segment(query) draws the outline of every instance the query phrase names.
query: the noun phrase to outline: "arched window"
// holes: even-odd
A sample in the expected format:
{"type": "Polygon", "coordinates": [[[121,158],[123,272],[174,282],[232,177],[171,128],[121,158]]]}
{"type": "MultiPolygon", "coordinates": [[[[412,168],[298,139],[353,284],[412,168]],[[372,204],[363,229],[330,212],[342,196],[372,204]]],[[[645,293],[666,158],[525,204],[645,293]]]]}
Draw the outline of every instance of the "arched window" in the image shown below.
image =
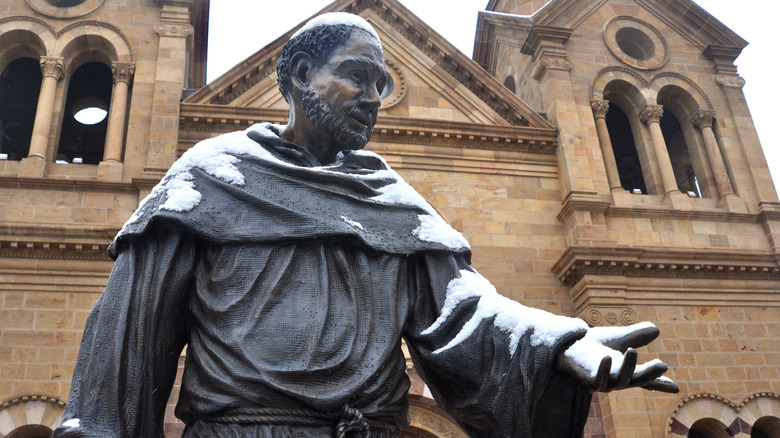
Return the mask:
{"type": "Polygon", "coordinates": [[[757,420],[752,427],[751,438],[780,438],[780,418],[769,416],[765,416],[757,420]]]}
{"type": "Polygon", "coordinates": [[[100,62],[88,62],[74,71],[69,81],[67,98],[65,104],[59,146],[56,159],[71,162],[75,161],[87,164],[98,164],[103,158],[109,107],[113,84],[111,68],[100,62]]]}
{"type": "Polygon", "coordinates": [[[18,428],[9,433],[5,438],[50,438],[53,432],[52,429],[42,425],[25,425],[18,428]]]}
{"type": "Polygon", "coordinates": [[[39,61],[35,59],[25,57],[14,60],[0,74],[0,153],[5,154],[8,160],[20,160],[28,155],[42,77],[39,61]]]}
{"type": "Polygon", "coordinates": [[[637,190],[644,194],[648,194],[642,171],[642,167],[636,145],[631,125],[625,112],[616,104],[610,103],[605,119],[609,133],[620,179],[621,186],[626,190],[633,192],[637,190]]]}
{"type": "Polygon", "coordinates": [[[510,75],[508,76],[507,76],[504,82],[504,86],[508,89],[513,93],[516,93],[516,88],[514,76],[510,75]]]}
{"type": "Polygon", "coordinates": [[[731,436],[728,431],[726,426],[719,421],[712,418],[703,418],[696,421],[691,427],[688,433],[688,438],[730,438],[731,436]]]}
{"type": "Polygon", "coordinates": [[[684,193],[693,194],[700,198],[702,197],[702,189],[694,167],[694,163],[681,126],[680,122],[674,114],[665,108],[662,117],[660,121],[660,125],[667,148],[677,184],[679,190],[684,193]]]}

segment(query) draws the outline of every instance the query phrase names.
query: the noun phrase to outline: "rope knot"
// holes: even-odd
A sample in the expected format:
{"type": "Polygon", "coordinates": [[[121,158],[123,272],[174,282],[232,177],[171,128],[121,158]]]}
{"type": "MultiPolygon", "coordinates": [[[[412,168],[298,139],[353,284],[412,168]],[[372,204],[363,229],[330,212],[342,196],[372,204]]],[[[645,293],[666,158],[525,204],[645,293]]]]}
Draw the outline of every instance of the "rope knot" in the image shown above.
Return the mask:
{"type": "Polygon", "coordinates": [[[359,433],[362,438],[371,438],[370,428],[368,423],[360,411],[347,405],[342,408],[341,414],[341,418],[337,426],[337,438],[346,438],[353,433],[359,433]]]}

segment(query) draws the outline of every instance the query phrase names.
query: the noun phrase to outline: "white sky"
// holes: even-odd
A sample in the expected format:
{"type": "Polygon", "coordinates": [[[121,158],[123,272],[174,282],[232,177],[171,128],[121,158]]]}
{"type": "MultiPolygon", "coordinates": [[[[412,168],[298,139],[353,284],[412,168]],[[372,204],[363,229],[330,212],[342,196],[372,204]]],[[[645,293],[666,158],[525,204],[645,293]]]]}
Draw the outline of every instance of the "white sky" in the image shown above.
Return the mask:
{"type": "MultiPolygon", "coordinates": [[[[776,106],[780,99],[780,86],[773,80],[780,66],[773,33],[780,4],[777,0],[694,0],[702,7],[750,43],[736,61],[739,73],[747,82],[743,90],[754,120],[776,187],[780,187],[780,130],[771,128],[776,106]]],[[[264,0],[260,1],[234,0],[211,1],[210,16],[208,68],[208,82],[212,81],[237,64],[329,4],[331,0],[264,0]]],[[[488,0],[399,0],[409,9],[468,56],[472,54],[478,12],[487,5],[488,0]]]]}

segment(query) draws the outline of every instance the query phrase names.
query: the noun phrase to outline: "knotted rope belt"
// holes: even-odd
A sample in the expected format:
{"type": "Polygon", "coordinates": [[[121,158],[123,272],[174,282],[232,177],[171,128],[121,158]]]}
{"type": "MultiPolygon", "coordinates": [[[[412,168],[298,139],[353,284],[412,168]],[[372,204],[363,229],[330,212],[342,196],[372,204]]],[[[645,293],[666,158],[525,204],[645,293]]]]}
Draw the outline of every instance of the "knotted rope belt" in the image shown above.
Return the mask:
{"type": "Polygon", "coordinates": [[[336,425],[336,438],[346,438],[358,434],[364,438],[371,438],[370,429],[400,432],[399,427],[393,422],[385,420],[369,419],[365,418],[359,410],[345,405],[340,411],[326,412],[296,408],[283,409],[279,408],[242,408],[234,409],[224,415],[211,416],[201,420],[212,423],[235,424],[255,424],[320,427],[336,425]]]}

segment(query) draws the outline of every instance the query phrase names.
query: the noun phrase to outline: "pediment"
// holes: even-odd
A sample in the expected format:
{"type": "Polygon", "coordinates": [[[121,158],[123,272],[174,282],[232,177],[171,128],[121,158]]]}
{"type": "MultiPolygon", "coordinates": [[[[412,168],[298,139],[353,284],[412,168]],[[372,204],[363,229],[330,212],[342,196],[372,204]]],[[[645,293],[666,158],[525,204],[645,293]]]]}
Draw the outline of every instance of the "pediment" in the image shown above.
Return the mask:
{"type": "MultiPolygon", "coordinates": [[[[393,92],[383,100],[379,118],[397,118],[501,126],[522,126],[553,129],[552,125],[501,84],[474,61],[467,57],[396,0],[338,0],[320,12],[344,11],[360,15],[372,24],[381,38],[389,72],[393,80],[393,92]]],[[[276,64],[284,44],[303,23],[301,23],[215,80],[188,97],[183,103],[199,105],[219,105],[252,109],[285,110],[287,105],[277,87],[276,64]]]]}

